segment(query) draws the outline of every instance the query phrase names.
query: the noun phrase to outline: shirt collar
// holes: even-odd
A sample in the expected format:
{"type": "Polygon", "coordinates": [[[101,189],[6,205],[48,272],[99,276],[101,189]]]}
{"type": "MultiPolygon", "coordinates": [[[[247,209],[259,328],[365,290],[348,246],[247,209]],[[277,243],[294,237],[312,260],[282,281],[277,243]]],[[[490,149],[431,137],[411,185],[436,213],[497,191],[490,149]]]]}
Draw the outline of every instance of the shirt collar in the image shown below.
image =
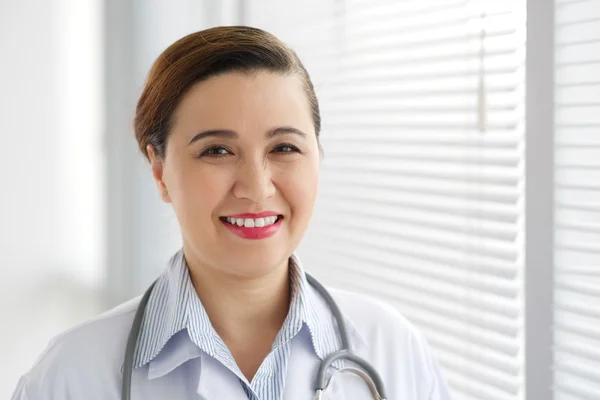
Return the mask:
{"type": "MultiPolygon", "coordinates": [[[[190,359],[200,356],[199,349],[224,362],[233,362],[233,358],[226,355],[227,350],[214,329],[195,291],[182,250],[179,250],[169,261],[167,269],[158,279],[150,297],[144,315],[134,355],[133,369],[137,369],[153,361],[158,365],[151,365],[149,374],[157,377],[165,374],[190,359]],[[186,339],[194,344],[184,346],[195,351],[174,351],[173,347],[176,343],[169,343],[173,337],[178,344],[186,339]],[[163,350],[172,354],[161,354],[163,350]],[[187,330],[187,335],[179,332],[187,330]]],[[[294,254],[290,259],[291,300],[288,315],[275,341],[274,347],[290,341],[306,325],[310,332],[315,354],[322,360],[329,354],[341,348],[341,342],[333,316],[327,303],[309,284],[299,258],[294,254]]],[[[346,318],[346,324],[352,335],[364,342],[352,325],[346,318]]],[[[238,368],[234,365],[226,365],[233,370],[238,368]]]]}

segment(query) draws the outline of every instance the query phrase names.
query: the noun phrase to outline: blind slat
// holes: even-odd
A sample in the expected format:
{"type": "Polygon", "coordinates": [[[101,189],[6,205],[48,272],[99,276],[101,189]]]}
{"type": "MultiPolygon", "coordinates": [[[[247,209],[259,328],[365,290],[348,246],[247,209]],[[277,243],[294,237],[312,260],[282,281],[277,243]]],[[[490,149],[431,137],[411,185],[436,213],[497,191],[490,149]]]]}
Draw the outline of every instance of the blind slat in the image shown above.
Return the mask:
{"type": "Polygon", "coordinates": [[[396,224],[403,227],[413,226],[413,231],[421,227],[437,231],[441,234],[459,232],[463,234],[473,236],[474,238],[504,241],[515,241],[518,234],[511,222],[505,223],[474,218],[473,216],[466,215],[467,209],[462,215],[449,213],[445,214],[439,213],[433,213],[426,209],[422,210],[408,209],[398,212],[397,207],[382,205],[375,210],[365,209],[365,202],[354,205],[349,201],[335,206],[331,205],[327,210],[332,214],[332,219],[353,219],[373,225],[386,224],[396,224]]]}
{"type": "MultiPolygon", "coordinates": [[[[450,268],[430,268],[429,272],[423,271],[428,265],[421,264],[414,267],[404,266],[399,263],[392,265],[381,254],[378,258],[376,252],[360,251],[346,252],[339,246],[334,245],[333,251],[338,255],[338,259],[343,260],[351,259],[361,261],[365,264],[370,260],[378,261],[381,275],[389,278],[388,282],[399,282],[398,287],[413,288],[422,288],[423,292],[435,294],[438,290],[448,294],[447,299],[463,296],[467,293],[466,289],[472,290],[474,294],[481,295],[483,299],[482,303],[471,307],[472,309],[496,312],[500,315],[511,317],[519,315],[519,307],[515,306],[519,292],[519,287],[515,281],[502,280],[481,276],[473,276],[463,271],[450,268]],[[502,307],[498,305],[505,301],[510,302],[509,307],[502,307]]],[[[357,275],[361,274],[360,267],[351,265],[342,265],[340,268],[357,275]]],[[[515,321],[506,321],[510,324],[515,321]]]]}
{"type": "MultiPolygon", "coordinates": [[[[501,205],[515,205],[519,200],[519,193],[514,186],[480,183],[479,187],[473,186],[472,179],[456,180],[451,180],[444,177],[430,177],[422,175],[402,173],[398,175],[385,171],[371,171],[336,169],[330,167],[328,172],[323,174],[322,185],[332,190],[342,186],[355,190],[360,194],[361,188],[374,190],[385,188],[397,190],[401,194],[406,191],[415,195],[426,196],[436,196],[450,199],[450,201],[468,199],[482,202],[482,212],[485,212],[485,203],[497,203],[501,205]]],[[[594,209],[596,202],[571,204],[574,207],[589,208],[594,209]]],[[[443,206],[439,203],[437,207],[443,206]]]]}
{"type": "MultiPolygon", "coordinates": [[[[382,160],[364,157],[358,162],[344,158],[333,159],[329,158],[322,163],[330,170],[339,169],[348,172],[358,171],[371,173],[384,172],[398,176],[409,176],[427,178],[437,178],[441,180],[453,180],[465,182],[477,182],[483,184],[488,183],[515,187],[521,179],[520,171],[515,168],[483,165],[478,165],[476,169],[454,164],[441,162],[435,163],[423,163],[399,160],[382,160]]],[[[583,185],[588,186],[587,181],[583,177],[579,180],[583,185]]],[[[592,170],[590,174],[596,174],[592,170]]]]}
{"type": "MultiPolygon", "coordinates": [[[[338,205],[358,210],[362,213],[369,213],[373,212],[364,210],[364,203],[378,199],[386,199],[380,203],[381,207],[375,210],[376,215],[394,216],[400,213],[415,212],[426,212],[430,214],[423,217],[427,219],[461,216],[466,217],[475,214],[485,221],[509,224],[516,222],[519,216],[519,209],[516,202],[507,204],[479,201],[469,198],[467,193],[457,199],[446,196],[433,196],[419,193],[415,191],[403,191],[396,187],[391,188],[383,182],[381,186],[371,185],[367,187],[360,185],[341,184],[337,183],[328,185],[325,181],[326,186],[321,192],[338,201],[338,205]]],[[[506,228],[507,231],[515,231],[514,229],[506,228]]]]}
{"type": "MultiPolygon", "coordinates": [[[[386,236],[392,238],[397,241],[403,240],[409,242],[425,242],[439,246],[440,248],[459,249],[468,247],[471,253],[493,257],[509,261],[517,259],[518,253],[512,242],[485,238],[481,238],[467,233],[457,232],[454,234],[436,231],[429,228],[418,228],[398,222],[394,225],[390,224],[383,224],[373,228],[369,223],[369,219],[356,217],[351,220],[347,221],[333,219],[328,221],[329,228],[344,230],[354,230],[354,234],[363,233],[365,237],[371,235],[386,236]]],[[[583,246],[577,249],[585,249],[583,246]]]]}
{"type": "MultiPolygon", "coordinates": [[[[394,259],[404,257],[416,257],[427,262],[438,263],[463,270],[469,273],[497,277],[505,279],[515,279],[516,277],[514,262],[501,260],[493,257],[489,257],[473,254],[468,257],[459,249],[449,249],[439,248],[430,244],[423,244],[419,242],[389,240],[373,238],[363,238],[360,240],[354,235],[348,234],[343,236],[337,235],[325,234],[324,237],[331,243],[335,243],[336,240],[342,240],[347,244],[351,245],[357,248],[361,243],[366,247],[384,252],[389,252],[393,255],[394,259]]],[[[337,255],[334,249],[333,253],[337,255]]]]}

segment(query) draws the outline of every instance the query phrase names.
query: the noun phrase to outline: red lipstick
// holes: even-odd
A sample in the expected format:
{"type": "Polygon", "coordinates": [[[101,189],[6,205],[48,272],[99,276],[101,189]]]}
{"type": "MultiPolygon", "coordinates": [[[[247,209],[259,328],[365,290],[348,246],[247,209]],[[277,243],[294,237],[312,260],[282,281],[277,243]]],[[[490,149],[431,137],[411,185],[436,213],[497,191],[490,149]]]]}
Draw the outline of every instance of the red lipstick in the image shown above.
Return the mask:
{"type": "Polygon", "coordinates": [[[229,231],[240,237],[245,239],[256,240],[264,239],[275,235],[280,228],[284,217],[274,212],[266,211],[267,212],[255,213],[245,213],[226,216],[220,218],[221,221],[229,231]],[[252,227],[240,226],[236,223],[229,223],[226,218],[247,219],[269,218],[267,217],[277,217],[277,220],[273,224],[265,222],[265,226],[261,227],[252,227]]]}

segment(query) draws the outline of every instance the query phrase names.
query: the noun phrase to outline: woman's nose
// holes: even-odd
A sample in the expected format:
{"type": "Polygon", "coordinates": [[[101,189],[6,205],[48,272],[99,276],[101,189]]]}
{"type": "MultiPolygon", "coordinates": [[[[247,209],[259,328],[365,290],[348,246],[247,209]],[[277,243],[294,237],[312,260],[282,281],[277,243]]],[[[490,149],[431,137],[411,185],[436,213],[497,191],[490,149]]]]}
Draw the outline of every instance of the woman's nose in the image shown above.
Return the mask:
{"type": "Polygon", "coordinates": [[[258,162],[252,163],[244,163],[239,166],[238,175],[234,188],[234,194],[236,198],[245,199],[249,200],[255,203],[263,202],[275,194],[276,190],[272,180],[272,175],[269,166],[258,162]]]}

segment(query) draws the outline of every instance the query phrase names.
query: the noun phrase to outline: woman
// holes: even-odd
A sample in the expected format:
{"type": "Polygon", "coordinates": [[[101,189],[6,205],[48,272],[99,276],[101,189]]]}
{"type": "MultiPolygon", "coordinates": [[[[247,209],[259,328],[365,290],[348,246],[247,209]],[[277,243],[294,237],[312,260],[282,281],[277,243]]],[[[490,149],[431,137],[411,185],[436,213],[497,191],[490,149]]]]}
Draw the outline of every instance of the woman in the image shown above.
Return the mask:
{"type": "MultiPolygon", "coordinates": [[[[183,247],[171,260],[149,296],[133,355],[131,399],[314,399],[317,373],[323,359],[341,348],[341,334],[330,304],[308,281],[295,252],[309,224],[317,192],[320,155],[320,113],[311,79],[295,54],[271,34],[248,27],[220,27],[188,35],[167,48],[154,63],[136,109],[135,132],[141,150],[148,159],[160,197],[173,206],[181,228],[183,247]]],[[[122,305],[55,338],[31,370],[20,381],[12,399],[47,400],[69,399],[104,400],[121,398],[126,343],[140,298],[122,305]]],[[[363,296],[332,290],[335,301],[339,305],[353,351],[378,370],[389,399],[418,400],[449,400],[445,383],[423,337],[392,308],[363,296]]],[[[327,379],[335,373],[323,398],[348,399],[373,398],[359,375],[339,370],[353,365],[340,359],[325,371],[327,379]]]]}

